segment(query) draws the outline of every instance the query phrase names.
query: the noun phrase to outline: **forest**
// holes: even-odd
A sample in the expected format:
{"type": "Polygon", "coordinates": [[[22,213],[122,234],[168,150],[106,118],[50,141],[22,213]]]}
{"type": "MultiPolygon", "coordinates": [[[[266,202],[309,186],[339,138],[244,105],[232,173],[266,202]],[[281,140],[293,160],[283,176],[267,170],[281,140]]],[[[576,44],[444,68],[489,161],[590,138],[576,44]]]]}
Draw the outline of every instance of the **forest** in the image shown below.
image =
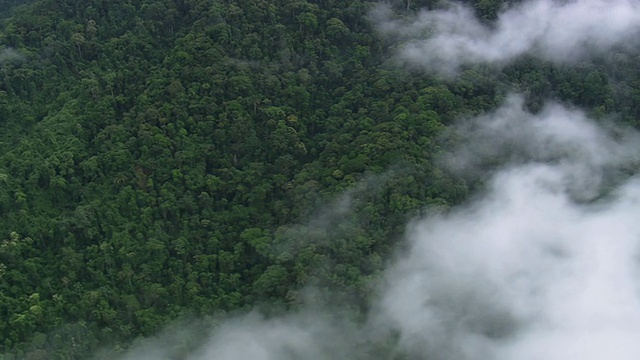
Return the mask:
{"type": "MultiPolygon", "coordinates": [[[[497,107],[513,89],[524,95],[527,109],[536,113],[547,98],[581,107],[596,119],[612,118],[628,127],[640,127],[640,69],[636,50],[623,47],[589,61],[560,65],[524,54],[497,74],[486,65],[465,66],[453,79],[397,64],[393,57],[401,42],[378,31],[369,16],[377,1],[345,0],[111,0],[0,0],[0,359],[88,359],[98,348],[125,349],[136,338],[152,336],[174,321],[188,317],[219,316],[260,307],[276,312],[297,307],[309,286],[329,294],[320,301],[348,300],[354,317],[367,312],[372,286],[402,239],[407,222],[419,215],[449,211],[483,186],[482,178],[469,182],[446,169],[438,159],[459,141],[449,130],[457,119],[480,115],[497,107]]],[[[439,0],[390,1],[393,17],[402,20],[425,8],[439,7],[439,0]]],[[[507,0],[470,0],[477,17],[490,26],[507,0]]]]}

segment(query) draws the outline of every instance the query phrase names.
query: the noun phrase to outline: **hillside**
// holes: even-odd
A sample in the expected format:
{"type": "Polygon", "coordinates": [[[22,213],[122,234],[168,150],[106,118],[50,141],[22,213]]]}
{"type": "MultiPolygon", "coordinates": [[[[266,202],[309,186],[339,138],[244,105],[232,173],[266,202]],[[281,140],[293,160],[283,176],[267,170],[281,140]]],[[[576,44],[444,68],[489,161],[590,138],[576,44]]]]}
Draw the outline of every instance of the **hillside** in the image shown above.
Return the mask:
{"type": "MultiPolygon", "coordinates": [[[[497,75],[482,65],[467,67],[452,80],[398,65],[393,56],[400,42],[377,31],[369,15],[376,1],[249,0],[245,1],[169,0],[98,1],[36,0],[15,10],[0,26],[0,312],[0,352],[22,358],[83,359],[100,346],[124,346],[139,336],[153,335],[175,318],[225,313],[259,306],[294,307],[301,301],[303,287],[331,289],[332,297],[349,299],[355,313],[366,312],[371,286],[403,234],[406,221],[422,213],[444,211],[466,199],[482,181],[470,183],[447,171],[438,160],[458,140],[447,131],[457,119],[485,113],[498,105],[512,89],[524,94],[528,108],[535,112],[549,98],[586,108],[594,117],[615,116],[621,123],[638,126],[640,75],[633,50],[621,49],[603,58],[564,67],[524,55],[497,75]]],[[[398,2],[392,10],[398,19],[412,16],[421,7],[437,6],[435,1],[398,2]]],[[[473,1],[477,12],[490,24],[502,1],[473,1]]]]}

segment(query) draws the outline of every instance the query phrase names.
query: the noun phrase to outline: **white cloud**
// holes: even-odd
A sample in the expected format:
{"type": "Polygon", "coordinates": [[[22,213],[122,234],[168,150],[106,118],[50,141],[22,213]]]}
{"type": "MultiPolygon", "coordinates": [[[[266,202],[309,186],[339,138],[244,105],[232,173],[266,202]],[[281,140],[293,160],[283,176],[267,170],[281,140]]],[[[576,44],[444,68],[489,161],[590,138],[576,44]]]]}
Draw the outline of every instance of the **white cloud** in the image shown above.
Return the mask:
{"type": "Polygon", "coordinates": [[[613,47],[631,42],[637,44],[640,33],[640,3],[632,0],[596,0],[570,1],[532,0],[510,8],[500,13],[495,25],[489,26],[480,22],[471,9],[458,3],[452,3],[448,8],[421,12],[414,18],[408,21],[392,20],[388,10],[377,9],[373,16],[378,27],[383,33],[404,39],[398,56],[402,61],[447,75],[455,74],[463,65],[480,64],[505,65],[521,55],[528,54],[558,63],[573,62],[595,53],[603,54],[613,47]]]}
{"type": "MultiPolygon", "coordinates": [[[[636,340],[640,330],[640,273],[637,260],[640,243],[640,178],[630,178],[604,199],[589,202],[575,201],[575,197],[593,199],[596,192],[602,193],[600,178],[605,170],[639,161],[640,147],[633,138],[617,139],[579,113],[552,104],[539,115],[525,114],[519,101],[513,100],[493,114],[477,120],[466,144],[473,143],[475,134],[486,146],[495,148],[476,157],[491,156],[512,147],[520,147],[521,159],[500,169],[490,178],[488,193],[482,198],[445,216],[420,220],[413,225],[410,237],[412,246],[387,273],[389,286],[379,305],[381,323],[391,323],[401,334],[401,344],[417,357],[430,351],[440,354],[442,359],[503,359],[508,360],[581,358],[586,359],[637,359],[640,354],[640,344],[636,340]],[[596,179],[587,188],[584,180],[591,175],[596,179]]],[[[463,149],[464,158],[468,156],[468,149],[463,149]]]]}

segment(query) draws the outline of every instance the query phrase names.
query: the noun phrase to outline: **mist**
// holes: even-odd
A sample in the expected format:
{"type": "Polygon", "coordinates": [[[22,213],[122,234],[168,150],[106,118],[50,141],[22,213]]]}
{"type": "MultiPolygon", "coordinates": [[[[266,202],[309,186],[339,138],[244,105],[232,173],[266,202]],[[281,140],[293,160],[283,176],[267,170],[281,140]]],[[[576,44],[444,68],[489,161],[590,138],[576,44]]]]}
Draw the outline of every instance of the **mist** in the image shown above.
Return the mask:
{"type": "Polygon", "coordinates": [[[640,3],[632,0],[600,0],[572,1],[534,0],[515,5],[500,12],[495,23],[488,24],[479,20],[472,9],[459,3],[453,2],[443,9],[421,11],[414,17],[401,19],[393,17],[389,8],[381,5],[371,15],[380,32],[399,43],[400,50],[396,57],[402,62],[444,75],[453,75],[466,65],[487,64],[498,67],[503,66],[526,54],[560,64],[573,63],[595,55],[601,55],[617,46],[637,45],[640,32],[640,3]]]}
{"type": "MultiPolygon", "coordinates": [[[[294,313],[278,318],[266,318],[256,312],[228,319],[213,330],[208,335],[189,348],[185,339],[195,337],[193,331],[181,334],[174,332],[184,327],[173,327],[172,331],[167,331],[157,339],[148,340],[139,345],[120,358],[122,360],[147,360],[179,359],[204,360],[213,359],[236,360],[253,359],[260,360],[293,359],[340,359],[342,354],[348,354],[347,337],[343,337],[347,328],[344,324],[332,323],[331,318],[307,311],[303,313],[294,313]]],[[[102,358],[113,358],[112,354],[104,354],[102,358]]],[[[200,331],[204,330],[207,326],[201,326],[200,331]]]]}

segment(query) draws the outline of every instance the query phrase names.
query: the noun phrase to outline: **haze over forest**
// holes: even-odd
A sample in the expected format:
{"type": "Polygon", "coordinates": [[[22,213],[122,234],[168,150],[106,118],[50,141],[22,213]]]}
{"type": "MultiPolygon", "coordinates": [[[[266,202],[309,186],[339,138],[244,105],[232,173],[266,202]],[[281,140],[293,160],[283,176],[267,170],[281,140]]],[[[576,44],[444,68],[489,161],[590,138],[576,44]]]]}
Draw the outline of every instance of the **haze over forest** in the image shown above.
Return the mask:
{"type": "Polygon", "coordinates": [[[126,1],[0,0],[0,359],[223,359],[374,359],[477,360],[590,359],[637,360],[640,356],[640,271],[639,265],[640,161],[640,4],[633,0],[307,1],[130,0],[126,1]]]}

